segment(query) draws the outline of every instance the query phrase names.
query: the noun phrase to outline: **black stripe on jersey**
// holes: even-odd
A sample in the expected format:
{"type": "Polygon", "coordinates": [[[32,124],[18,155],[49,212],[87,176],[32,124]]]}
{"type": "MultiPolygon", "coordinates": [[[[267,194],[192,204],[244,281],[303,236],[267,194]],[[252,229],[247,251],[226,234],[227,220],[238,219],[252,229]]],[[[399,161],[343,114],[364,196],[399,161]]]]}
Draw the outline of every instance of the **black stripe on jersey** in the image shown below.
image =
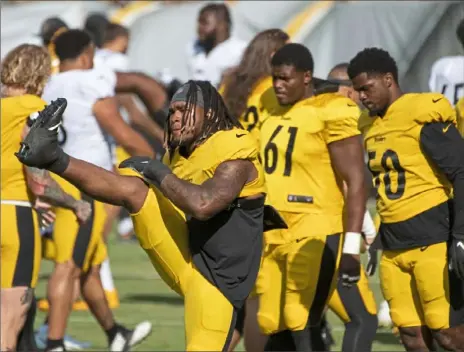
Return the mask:
{"type": "Polygon", "coordinates": [[[73,260],[76,266],[82,269],[84,264],[85,257],[90,243],[94,224],[95,211],[95,207],[94,200],[87,195],[81,192],[81,199],[86,201],[91,204],[91,214],[89,219],[84,224],[80,226],[77,234],[73,250],[73,260]]]}
{"type": "Polygon", "coordinates": [[[19,249],[15,265],[15,269],[13,278],[12,287],[26,286],[30,287],[31,285],[34,267],[35,243],[35,231],[32,211],[32,207],[16,206],[16,223],[19,240],[19,249]]]}
{"type": "Polygon", "coordinates": [[[227,352],[229,349],[230,344],[232,340],[234,330],[235,330],[236,323],[237,323],[238,309],[234,307],[233,310],[233,312],[231,320],[231,324],[229,328],[228,334],[224,345],[222,350],[223,352],[227,352]]]}
{"type": "Polygon", "coordinates": [[[309,317],[309,326],[315,326],[319,324],[323,314],[328,298],[328,297],[336,269],[336,264],[341,237],[341,234],[335,234],[327,236],[325,245],[323,251],[321,262],[319,267],[320,269],[315,295],[311,307],[309,317]]]}

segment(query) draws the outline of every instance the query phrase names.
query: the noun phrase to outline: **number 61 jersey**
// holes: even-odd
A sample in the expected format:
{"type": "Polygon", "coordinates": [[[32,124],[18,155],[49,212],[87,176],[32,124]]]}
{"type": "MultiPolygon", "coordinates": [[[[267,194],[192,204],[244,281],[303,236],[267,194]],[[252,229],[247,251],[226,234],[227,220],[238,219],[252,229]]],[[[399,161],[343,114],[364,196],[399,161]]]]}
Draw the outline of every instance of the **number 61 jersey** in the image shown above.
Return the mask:
{"type": "Polygon", "coordinates": [[[440,122],[456,124],[456,115],[449,102],[443,95],[434,93],[418,93],[414,94],[404,94],[391,105],[383,117],[376,116],[372,117],[363,113],[359,120],[359,128],[364,136],[364,142],[369,158],[368,166],[373,176],[374,185],[377,189],[377,210],[380,215],[382,222],[386,224],[402,222],[411,218],[447,201],[450,197],[451,187],[445,176],[422,151],[420,139],[422,127],[428,123],[440,122]]]}
{"type": "Polygon", "coordinates": [[[269,109],[269,116],[263,121],[260,132],[261,156],[265,172],[266,182],[268,190],[267,202],[280,211],[304,214],[311,223],[311,233],[304,233],[305,236],[339,233],[343,231],[342,217],[344,204],[344,199],[342,189],[342,180],[337,176],[332,167],[328,144],[358,135],[357,124],[360,113],[358,106],[351,100],[335,93],[326,93],[303,100],[292,106],[269,109]]]}

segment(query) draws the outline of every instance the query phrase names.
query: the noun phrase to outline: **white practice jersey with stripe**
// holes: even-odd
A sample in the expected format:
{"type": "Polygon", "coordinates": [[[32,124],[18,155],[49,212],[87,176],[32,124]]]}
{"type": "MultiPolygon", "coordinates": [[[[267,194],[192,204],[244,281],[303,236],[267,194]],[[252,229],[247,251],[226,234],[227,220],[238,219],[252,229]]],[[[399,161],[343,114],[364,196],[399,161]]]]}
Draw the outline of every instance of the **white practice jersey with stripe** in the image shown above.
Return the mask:
{"type": "Polygon", "coordinates": [[[67,108],[63,115],[63,123],[59,130],[60,143],[64,151],[71,156],[99,166],[107,170],[113,170],[113,151],[108,136],[99,125],[97,120],[93,113],[93,106],[99,99],[114,96],[115,92],[116,77],[113,71],[100,69],[75,70],[59,73],[51,77],[44,90],[42,98],[48,103],[61,97],[67,99],[67,108]]]}
{"type": "Polygon", "coordinates": [[[441,93],[447,97],[450,102],[455,106],[460,98],[464,97],[464,56],[449,56],[447,57],[443,57],[436,61],[432,67],[431,74],[429,80],[429,88],[431,92],[441,93]]]}

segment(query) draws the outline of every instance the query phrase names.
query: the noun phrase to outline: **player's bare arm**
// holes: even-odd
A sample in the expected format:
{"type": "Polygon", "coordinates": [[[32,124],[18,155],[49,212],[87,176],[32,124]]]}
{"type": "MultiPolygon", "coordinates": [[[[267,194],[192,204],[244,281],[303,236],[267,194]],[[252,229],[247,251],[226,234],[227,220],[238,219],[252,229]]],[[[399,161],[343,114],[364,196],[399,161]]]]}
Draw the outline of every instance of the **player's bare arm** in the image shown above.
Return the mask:
{"type": "Polygon", "coordinates": [[[147,158],[135,158],[128,159],[121,163],[120,168],[130,168],[138,172],[143,175],[146,181],[156,186],[169,199],[178,207],[186,213],[200,220],[207,220],[228,207],[239,195],[245,184],[257,177],[257,172],[254,166],[250,161],[244,160],[236,160],[223,162],[217,168],[212,178],[199,185],[188,182],[179,178],[172,173],[168,166],[157,160],[151,160],[147,158]]]}
{"type": "Polygon", "coordinates": [[[219,165],[212,178],[200,185],[196,185],[180,179],[173,174],[167,175],[161,183],[160,189],[166,197],[182,210],[200,220],[207,220],[228,207],[239,195],[245,184],[258,176],[254,166],[250,161],[244,160],[226,161],[219,165]]]}
{"type": "Polygon", "coordinates": [[[158,82],[147,75],[142,73],[128,72],[117,72],[116,75],[117,79],[116,86],[116,93],[133,93],[137,94],[149,111],[152,114],[163,109],[165,106],[167,99],[167,93],[163,86],[158,82]]]}
{"type": "Polygon", "coordinates": [[[343,285],[348,287],[357,282],[360,278],[360,256],[361,234],[365,211],[366,200],[366,191],[364,181],[364,169],[363,150],[359,136],[355,136],[333,142],[328,146],[332,164],[336,172],[343,180],[347,184],[346,196],[347,220],[345,230],[345,236],[339,270],[343,285]]]}
{"type": "Polygon", "coordinates": [[[139,108],[135,102],[133,96],[129,94],[118,94],[117,97],[119,104],[124,107],[128,114],[132,124],[139,126],[141,128],[148,133],[160,143],[163,144],[164,142],[164,130],[153,120],[143,112],[139,108]]]}
{"type": "Polygon", "coordinates": [[[111,97],[99,100],[93,105],[93,112],[100,126],[109,134],[114,137],[118,145],[122,146],[130,155],[140,155],[154,157],[154,152],[146,140],[126,123],[120,115],[118,102],[115,97],[111,97]]]}
{"type": "Polygon", "coordinates": [[[346,232],[352,232],[361,233],[363,224],[367,197],[364,176],[364,162],[363,151],[359,135],[347,138],[329,144],[329,151],[332,163],[336,171],[346,184],[346,192],[347,214],[346,232]]]}

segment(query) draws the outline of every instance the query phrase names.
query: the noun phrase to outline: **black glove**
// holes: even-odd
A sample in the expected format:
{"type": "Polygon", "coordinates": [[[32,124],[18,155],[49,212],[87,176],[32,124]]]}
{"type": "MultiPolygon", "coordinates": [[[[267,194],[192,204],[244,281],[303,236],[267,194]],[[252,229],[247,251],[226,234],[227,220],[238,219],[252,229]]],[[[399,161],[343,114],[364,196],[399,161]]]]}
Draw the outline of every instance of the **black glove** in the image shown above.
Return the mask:
{"type": "Polygon", "coordinates": [[[377,247],[376,249],[373,245],[369,246],[367,252],[368,258],[368,262],[366,267],[366,271],[368,276],[373,276],[375,273],[378,263],[377,247]]]}
{"type": "Polygon", "coordinates": [[[449,266],[452,271],[457,275],[460,280],[464,281],[464,239],[460,236],[452,235],[450,241],[448,250],[449,262],[449,266]]]}
{"type": "Polygon", "coordinates": [[[19,150],[15,155],[20,162],[28,166],[43,169],[47,169],[55,173],[60,174],[66,169],[69,163],[69,156],[58,146],[58,129],[62,122],[62,116],[67,106],[67,101],[63,98],[59,98],[53,102],[40,112],[38,117],[34,121],[28,134],[22,143],[19,150]]]}
{"type": "Polygon", "coordinates": [[[130,168],[135,171],[141,174],[147,182],[153,185],[159,189],[161,184],[163,180],[167,175],[172,174],[172,172],[169,167],[164,164],[160,161],[152,159],[148,157],[140,156],[136,156],[125,160],[119,166],[119,168],[130,168]]]}
{"type": "Polygon", "coordinates": [[[343,253],[340,260],[339,269],[339,275],[342,282],[343,286],[350,287],[358,282],[360,278],[360,272],[361,268],[359,255],[355,255],[351,254],[343,253]]]}

